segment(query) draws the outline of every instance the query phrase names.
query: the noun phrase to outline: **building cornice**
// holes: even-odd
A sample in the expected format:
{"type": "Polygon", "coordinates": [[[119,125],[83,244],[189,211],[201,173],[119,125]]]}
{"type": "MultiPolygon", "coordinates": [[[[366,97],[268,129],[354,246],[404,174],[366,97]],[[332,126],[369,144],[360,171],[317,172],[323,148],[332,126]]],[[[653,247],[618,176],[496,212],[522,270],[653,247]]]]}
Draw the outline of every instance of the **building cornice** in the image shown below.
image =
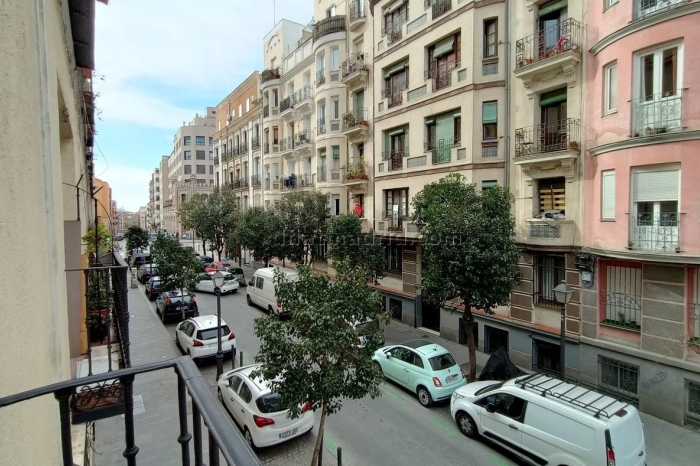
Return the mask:
{"type": "Polygon", "coordinates": [[[380,121],[406,113],[419,107],[428,106],[434,103],[457,96],[465,92],[466,92],[496,87],[505,87],[505,81],[501,80],[499,81],[495,81],[483,83],[471,84],[456,88],[444,94],[434,97],[432,96],[426,99],[422,99],[414,104],[401,107],[384,115],[374,118],[374,122],[380,121]]]}
{"type": "Polygon", "coordinates": [[[626,250],[611,250],[599,248],[585,248],[588,252],[597,256],[636,261],[675,264],[684,265],[689,264],[696,265],[700,264],[700,256],[691,256],[680,253],[656,253],[648,251],[626,250]]]}
{"type": "Polygon", "coordinates": [[[610,45],[623,38],[649,27],[663,22],[690,14],[700,12],[700,2],[693,2],[679,5],[669,9],[648,16],[632,22],[608,35],[593,45],[589,51],[595,55],[610,45]]]}
{"type": "Polygon", "coordinates": [[[407,172],[389,175],[375,175],[375,183],[381,181],[406,178],[413,178],[417,176],[425,176],[446,173],[451,173],[457,171],[470,171],[484,169],[503,169],[505,166],[504,162],[493,162],[491,163],[466,163],[462,165],[447,165],[439,168],[435,168],[424,170],[412,170],[407,172]]]}
{"type": "Polygon", "coordinates": [[[588,152],[591,156],[595,156],[610,152],[638,147],[644,146],[687,141],[700,139],[700,130],[685,131],[668,133],[663,133],[655,135],[638,137],[626,139],[590,148],[588,152]]]}

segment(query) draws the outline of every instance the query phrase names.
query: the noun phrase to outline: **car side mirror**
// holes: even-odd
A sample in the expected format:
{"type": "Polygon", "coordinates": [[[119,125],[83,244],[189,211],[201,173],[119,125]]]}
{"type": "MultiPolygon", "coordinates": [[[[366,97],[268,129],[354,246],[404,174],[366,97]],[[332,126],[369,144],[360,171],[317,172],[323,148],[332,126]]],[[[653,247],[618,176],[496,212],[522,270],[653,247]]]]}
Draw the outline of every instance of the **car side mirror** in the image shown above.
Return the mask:
{"type": "Polygon", "coordinates": [[[248,282],[249,287],[250,286],[254,286],[254,281],[252,280],[248,282]]]}
{"type": "Polygon", "coordinates": [[[492,413],[494,413],[496,410],[494,403],[488,403],[486,406],[486,408],[487,412],[492,413]]]}
{"type": "Polygon", "coordinates": [[[231,385],[230,384],[229,380],[224,380],[223,383],[223,385],[227,387],[231,385]]]}

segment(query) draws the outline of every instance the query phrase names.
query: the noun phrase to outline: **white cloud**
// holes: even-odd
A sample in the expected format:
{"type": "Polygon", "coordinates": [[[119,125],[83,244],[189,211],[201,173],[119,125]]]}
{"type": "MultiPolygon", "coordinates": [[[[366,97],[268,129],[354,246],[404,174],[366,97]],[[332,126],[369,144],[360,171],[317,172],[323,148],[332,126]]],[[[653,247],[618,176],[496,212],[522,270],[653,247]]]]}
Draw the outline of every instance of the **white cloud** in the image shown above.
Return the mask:
{"type": "Polygon", "coordinates": [[[151,171],[147,169],[142,169],[116,164],[105,164],[102,159],[95,162],[95,171],[96,177],[108,183],[112,191],[112,199],[116,201],[119,209],[123,208],[129,211],[136,212],[142,206],[146,205],[149,198],[149,182],[151,178],[151,171]]]}
{"type": "MultiPolygon", "coordinates": [[[[118,120],[164,128],[176,128],[185,120],[192,119],[194,113],[219,102],[202,102],[199,109],[180,108],[174,100],[179,96],[147,95],[136,87],[139,81],[148,83],[151,89],[161,85],[171,88],[195,90],[200,89],[223,90],[222,97],[236,87],[246,77],[262,65],[263,37],[273,26],[272,0],[121,0],[106,6],[98,4],[96,30],[96,71],[106,79],[96,82],[96,89],[101,93],[98,103],[103,121],[118,120]]],[[[281,0],[276,2],[276,19],[284,18],[305,23],[312,19],[312,0],[281,0]]]]}

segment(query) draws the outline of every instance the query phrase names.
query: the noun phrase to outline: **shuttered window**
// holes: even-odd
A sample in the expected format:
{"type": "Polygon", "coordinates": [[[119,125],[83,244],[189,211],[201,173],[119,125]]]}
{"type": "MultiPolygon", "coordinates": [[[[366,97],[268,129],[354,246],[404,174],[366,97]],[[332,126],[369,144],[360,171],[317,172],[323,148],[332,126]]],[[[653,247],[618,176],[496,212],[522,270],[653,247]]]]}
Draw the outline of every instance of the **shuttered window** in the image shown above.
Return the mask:
{"type": "Polygon", "coordinates": [[[615,171],[613,170],[602,172],[601,213],[601,220],[615,220],[615,188],[616,184],[615,177],[615,171]]]}
{"type": "Polygon", "coordinates": [[[678,200],[679,192],[679,170],[668,170],[666,171],[644,172],[638,172],[633,174],[633,202],[639,202],[668,201],[674,201],[678,200]]]}

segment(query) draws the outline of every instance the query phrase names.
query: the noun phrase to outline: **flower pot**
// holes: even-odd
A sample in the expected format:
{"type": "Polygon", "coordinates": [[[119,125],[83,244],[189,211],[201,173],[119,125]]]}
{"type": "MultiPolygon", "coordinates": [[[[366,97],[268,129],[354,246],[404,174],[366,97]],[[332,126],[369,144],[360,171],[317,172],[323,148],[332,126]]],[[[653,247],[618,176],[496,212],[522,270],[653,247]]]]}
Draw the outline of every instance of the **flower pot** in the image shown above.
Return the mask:
{"type": "Polygon", "coordinates": [[[362,126],[367,127],[368,125],[367,121],[363,120],[359,122],[359,125],[362,126]]]}

